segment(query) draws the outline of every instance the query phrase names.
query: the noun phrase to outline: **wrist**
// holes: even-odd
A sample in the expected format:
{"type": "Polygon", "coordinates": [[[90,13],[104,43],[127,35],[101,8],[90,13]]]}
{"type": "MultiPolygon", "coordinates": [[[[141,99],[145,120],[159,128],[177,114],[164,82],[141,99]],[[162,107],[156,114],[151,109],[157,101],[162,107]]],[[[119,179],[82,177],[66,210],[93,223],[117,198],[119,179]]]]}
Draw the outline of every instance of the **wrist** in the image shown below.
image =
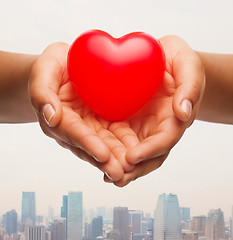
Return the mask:
{"type": "Polygon", "coordinates": [[[232,82],[233,72],[233,54],[219,54],[211,53],[197,52],[204,66],[206,74],[206,86],[202,101],[200,106],[200,110],[198,114],[198,119],[205,121],[221,123],[229,124],[233,124],[233,86],[232,82]]]}
{"type": "Polygon", "coordinates": [[[36,118],[33,109],[32,109],[28,95],[28,83],[31,70],[34,63],[38,56],[34,55],[21,54],[5,52],[0,52],[0,107],[0,122],[9,123],[17,123],[32,122],[36,121],[36,118]]]}

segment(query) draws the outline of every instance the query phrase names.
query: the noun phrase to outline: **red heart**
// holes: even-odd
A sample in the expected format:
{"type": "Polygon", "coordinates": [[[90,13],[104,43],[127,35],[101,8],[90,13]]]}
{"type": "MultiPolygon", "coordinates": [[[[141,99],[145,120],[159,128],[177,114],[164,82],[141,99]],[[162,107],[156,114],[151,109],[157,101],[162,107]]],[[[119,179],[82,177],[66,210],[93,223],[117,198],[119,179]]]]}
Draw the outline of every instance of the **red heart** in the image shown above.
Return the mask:
{"type": "Polygon", "coordinates": [[[110,121],[119,121],[123,120],[139,110],[155,93],[162,81],[165,69],[165,56],[160,42],[145,33],[139,32],[129,34],[117,39],[102,31],[98,30],[92,30],[82,34],[76,39],[70,48],[68,55],[68,71],[70,79],[77,93],[87,106],[102,117],[110,121]]]}

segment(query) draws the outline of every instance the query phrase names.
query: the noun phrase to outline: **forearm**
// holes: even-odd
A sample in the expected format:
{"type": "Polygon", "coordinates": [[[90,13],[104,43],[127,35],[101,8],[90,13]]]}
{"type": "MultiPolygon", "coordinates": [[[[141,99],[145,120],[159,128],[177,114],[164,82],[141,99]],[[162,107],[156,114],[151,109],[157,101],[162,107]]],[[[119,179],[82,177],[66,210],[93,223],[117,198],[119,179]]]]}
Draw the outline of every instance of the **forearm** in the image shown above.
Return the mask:
{"type": "Polygon", "coordinates": [[[4,52],[0,52],[0,123],[20,123],[33,122],[37,121],[36,116],[31,105],[28,95],[28,82],[31,69],[32,66],[37,57],[38,56],[33,55],[19,54],[4,52]]]}
{"type": "Polygon", "coordinates": [[[220,123],[233,124],[233,55],[221,54],[198,53],[204,66],[206,74],[206,86],[205,90],[197,118],[201,120],[220,123]]]}

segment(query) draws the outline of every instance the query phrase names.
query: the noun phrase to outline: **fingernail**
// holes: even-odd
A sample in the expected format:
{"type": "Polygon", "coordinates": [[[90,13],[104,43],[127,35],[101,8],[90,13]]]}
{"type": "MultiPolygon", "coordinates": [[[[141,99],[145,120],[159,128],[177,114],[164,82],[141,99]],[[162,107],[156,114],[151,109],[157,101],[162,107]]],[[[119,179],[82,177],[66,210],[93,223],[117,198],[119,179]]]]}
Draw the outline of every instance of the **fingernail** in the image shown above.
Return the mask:
{"type": "Polygon", "coordinates": [[[97,158],[96,156],[92,155],[93,158],[98,162],[100,162],[97,158]]]}
{"type": "Polygon", "coordinates": [[[181,106],[182,110],[184,111],[188,118],[190,118],[190,117],[192,113],[192,103],[188,100],[186,99],[182,101],[181,106]]]}
{"type": "Polygon", "coordinates": [[[112,182],[113,180],[107,172],[105,172],[105,174],[112,182]]]}
{"type": "Polygon", "coordinates": [[[51,104],[47,104],[43,107],[42,111],[42,115],[44,119],[48,126],[51,126],[51,121],[55,113],[55,111],[53,107],[52,108],[51,104]]]}

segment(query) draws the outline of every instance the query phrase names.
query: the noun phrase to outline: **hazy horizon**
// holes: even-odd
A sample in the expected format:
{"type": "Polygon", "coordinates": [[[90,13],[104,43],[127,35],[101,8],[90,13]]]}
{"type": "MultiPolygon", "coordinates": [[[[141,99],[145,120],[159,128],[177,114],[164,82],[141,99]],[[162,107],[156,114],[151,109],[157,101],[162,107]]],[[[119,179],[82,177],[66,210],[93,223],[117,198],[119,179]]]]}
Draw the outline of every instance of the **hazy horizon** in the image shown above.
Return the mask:
{"type": "MultiPolygon", "coordinates": [[[[156,206],[158,195],[162,193],[173,193],[178,195],[180,206],[191,208],[191,215],[206,215],[211,208],[221,208],[225,217],[230,217],[233,203],[232,179],[233,153],[233,126],[195,121],[192,127],[188,129],[182,139],[172,151],[170,155],[161,168],[121,189],[103,182],[101,172],[88,164],[75,157],[69,152],[63,149],[42,133],[38,123],[13,125],[0,124],[0,184],[1,188],[0,215],[14,208],[20,215],[22,191],[35,191],[37,202],[37,215],[43,215],[47,214],[49,204],[55,209],[55,215],[59,213],[62,202],[62,195],[67,194],[69,190],[83,192],[84,205],[86,209],[102,206],[110,207],[123,206],[148,212],[152,214],[156,206]]],[[[0,49],[6,51],[39,54],[49,43],[61,41],[71,44],[79,34],[89,29],[102,29],[115,36],[120,36],[133,31],[144,31],[158,38],[170,34],[178,35],[185,39],[193,49],[200,51],[226,53],[233,53],[233,18],[232,14],[233,2],[229,0],[220,1],[214,0],[169,1],[165,0],[154,1],[124,0],[71,0],[13,1],[0,0],[3,7],[0,17],[1,26],[0,35],[0,49]]]]}

